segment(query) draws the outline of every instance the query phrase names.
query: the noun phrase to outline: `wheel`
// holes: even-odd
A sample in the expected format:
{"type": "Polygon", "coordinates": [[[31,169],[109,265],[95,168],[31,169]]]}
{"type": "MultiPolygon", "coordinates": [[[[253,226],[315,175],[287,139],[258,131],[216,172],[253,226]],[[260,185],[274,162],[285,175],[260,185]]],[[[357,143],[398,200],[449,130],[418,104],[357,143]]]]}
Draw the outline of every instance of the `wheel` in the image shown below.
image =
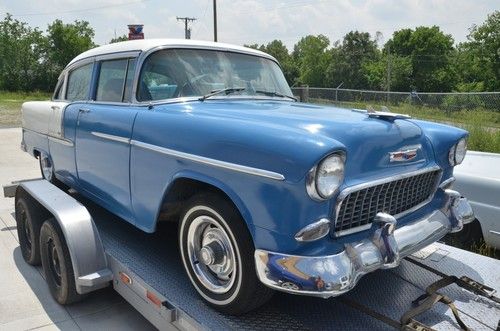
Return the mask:
{"type": "Polygon", "coordinates": [[[459,247],[460,248],[470,249],[474,245],[479,245],[483,240],[483,236],[481,226],[477,219],[469,223],[464,225],[462,231],[455,233],[447,235],[444,240],[447,244],[459,247]]]}
{"type": "Polygon", "coordinates": [[[54,168],[51,160],[48,156],[43,153],[41,153],[39,157],[39,163],[42,176],[42,177],[52,183],[55,178],[54,168]]]}
{"type": "Polygon", "coordinates": [[[41,225],[47,214],[45,211],[35,200],[28,196],[24,195],[17,199],[15,210],[18,236],[22,255],[24,259],[28,264],[36,266],[41,264],[40,255],[39,237],[41,225]]]}
{"type": "Polygon", "coordinates": [[[268,301],[274,292],[265,286],[258,280],[255,268],[253,243],[249,232],[244,221],[234,206],[225,198],[213,193],[206,193],[195,196],[189,201],[183,214],[179,231],[179,242],[182,261],[191,282],[203,299],[212,306],[221,312],[234,315],[239,315],[254,309],[268,301]]]}
{"type": "Polygon", "coordinates": [[[51,294],[58,303],[63,304],[70,304],[81,300],[83,296],[77,293],[75,283],[74,273],[68,248],[64,237],[57,222],[54,218],[50,218],[43,223],[40,232],[40,246],[41,260],[46,281],[50,290],[51,294]]]}
{"type": "Polygon", "coordinates": [[[39,164],[41,173],[43,178],[50,182],[54,185],[58,187],[63,190],[66,190],[68,187],[62,182],[56,178],[55,173],[54,167],[52,161],[49,156],[43,153],[41,153],[39,157],[39,164]]]}

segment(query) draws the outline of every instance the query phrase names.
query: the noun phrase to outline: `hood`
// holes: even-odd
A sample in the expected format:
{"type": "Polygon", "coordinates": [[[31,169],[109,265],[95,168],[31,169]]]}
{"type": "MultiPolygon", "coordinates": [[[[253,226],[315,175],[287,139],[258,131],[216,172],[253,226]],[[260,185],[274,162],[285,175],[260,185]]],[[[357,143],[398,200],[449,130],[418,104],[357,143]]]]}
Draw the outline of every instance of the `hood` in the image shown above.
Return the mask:
{"type": "Polygon", "coordinates": [[[240,101],[224,99],[178,104],[167,104],[156,107],[155,111],[178,112],[192,117],[193,130],[205,131],[206,141],[200,143],[213,145],[209,154],[217,154],[226,161],[235,162],[279,172],[293,172],[294,166],[301,165],[300,174],[303,177],[307,171],[326,155],[339,150],[346,152],[346,178],[356,178],[360,180],[365,176],[369,176],[374,172],[394,173],[394,167],[409,168],[418,168],[434,161],[432,147],[419,125],[409,120],[399,119],[393,121],[376,118],[370,118],[366,114],[347,109],[281,101],[240,101]],[[390,162],[390,152],[417,148],[417,155],[411,160],[399,162],[390,162]],[[276,169],[269,169],[264,160],[255,161],[255,151],[261,151],[265,158],[280,157],[286,164],[278,165],[278,161],[274,162],[276,169]],[[237,156],[242,153],[247,156],[237,156]]]}

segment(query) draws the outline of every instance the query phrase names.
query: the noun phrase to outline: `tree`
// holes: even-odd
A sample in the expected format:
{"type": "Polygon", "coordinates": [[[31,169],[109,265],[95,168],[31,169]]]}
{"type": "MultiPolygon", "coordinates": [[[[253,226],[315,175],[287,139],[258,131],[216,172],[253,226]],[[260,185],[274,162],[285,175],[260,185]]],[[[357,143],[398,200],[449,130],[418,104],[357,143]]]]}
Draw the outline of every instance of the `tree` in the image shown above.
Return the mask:
{"type": "Polygon", "coordinates": [[[46,60],[46,40],[41,31],[37,29],[33,29],[25,23],[12,18],[8,13],[0,24],[0,89],[14,91],[20,90],[27,91],[37,89],[43,89],[44,68],[44,64],[46,60]]]}
{"type": "Polygon", "coordinates": [[[472,27],[468,36],[468,41],[459,45],[458,49],[457,64],[463,89],[479,89],[492,91],[496,91],[500,90],[500,12],[498,10],[488,16],[487,20],[481,25],[472,27]]]}
{"type": "Polygon", "coordinates": [[[412,68],[410,77],[411,86],[407,86],[407,91],[411,88],[415,88],[419,91],[439,91],[444,92],[453,90],[456,80],[456,76],[451,61],[454,50],[453,46],[454,42],[452,36],[443,33],[437,26],[427,27],[422,26],[415,29],[404,29],[394,32],[392,39],[388,41],[384,47],[384,53],[389,53],[399,56],[407,57],[411,59],[412,68]]]}
{"type": "Polygon", "coordinates": [[[93,43],[94,31],[90,25],[89,22],[76,20],[71,24],[64,24],[59,18],[47,27],[47,36],[49,44],[49,59],[54,71],[58,73],[75,57],[85,51],[97,46],[93,43]]]}
{"type": "Polygon", "coordinates": [[[124,41],[128,41],[129,40],[127,35],[123,35],[115,38],[112,38],[109,43],[110,44],[124,41]]]}
{"type": "Polygon", "coordinates": [[[344,36],[342,44],[336,43],[330,51],[331,55],[331,61],[326,69],[329,86],[337,86],[342,83],[344,87],[361,89],[369,87],[368,78],[364,71],[368,63],[378,60],[381,54],[377,48],[376,40],[372,40],[369,33],[352,31],[344,36]]]}
{"type": "Polygon", "coordinates": [[[302,38],[294,47],[292,57],[298,68],[299,74],[297,79],[297,83],[309,85],[315,87],[323,87],[327,86],[325,70],[331,58],[329,51],[328,53],[329,39],[323,35],[314,36],[310,35],[302,38]]]}

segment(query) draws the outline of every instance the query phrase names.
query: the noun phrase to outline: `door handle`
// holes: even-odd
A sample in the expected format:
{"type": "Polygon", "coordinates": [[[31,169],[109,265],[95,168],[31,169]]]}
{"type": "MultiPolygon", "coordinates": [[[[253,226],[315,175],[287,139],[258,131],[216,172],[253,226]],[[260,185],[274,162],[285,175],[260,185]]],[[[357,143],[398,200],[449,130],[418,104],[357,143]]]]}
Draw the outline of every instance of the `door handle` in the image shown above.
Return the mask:
{"type": "Polygon", "coordinates": [[[83,113],[89,113],[92,111],[90,109],[82,108],[78,110],[80,111],[78,112],[83,113]]]}
{"type": "Polygon", "coordinates": [[[58,106],[53,106],[55,105],[51,106],[51,109],[54,110],[58,110],[61,108],[58,106]]]}

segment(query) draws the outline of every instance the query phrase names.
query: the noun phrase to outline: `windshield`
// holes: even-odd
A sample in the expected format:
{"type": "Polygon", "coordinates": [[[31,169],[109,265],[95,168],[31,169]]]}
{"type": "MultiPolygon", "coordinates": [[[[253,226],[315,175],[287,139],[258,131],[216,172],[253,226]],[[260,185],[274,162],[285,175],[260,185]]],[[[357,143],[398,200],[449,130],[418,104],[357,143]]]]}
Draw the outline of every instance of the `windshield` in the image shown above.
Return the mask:
{"type": "MultiPolygon", "coordinates": [[[[137,101],[148,101],[161,100],[182,97],[194,97],[203,96],[224,89],[237,89],[236,93],[232,93],[231,96],[268,96],[279,97],[280,95],[291,96],[291,91],[280,68],[274,61],[261,57],[224,51],[189,49],[169,49],[155,52],[146,59],[143,65],[139,80],[137,95],[137,101]],[[263,91],[270,94],[262,94],[263,91]]],[[[221,96],[229,97],[229,95],[221,94],[221,96]]]]}

